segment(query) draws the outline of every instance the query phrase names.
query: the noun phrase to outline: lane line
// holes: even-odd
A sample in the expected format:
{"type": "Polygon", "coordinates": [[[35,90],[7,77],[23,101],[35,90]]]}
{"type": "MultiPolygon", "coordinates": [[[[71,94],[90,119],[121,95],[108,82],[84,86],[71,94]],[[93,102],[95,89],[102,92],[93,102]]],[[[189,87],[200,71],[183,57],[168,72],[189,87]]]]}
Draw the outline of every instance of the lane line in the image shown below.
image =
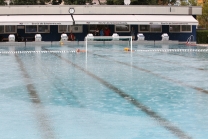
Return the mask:
{"type": "Polygon", "coordinates": [[[163,118],[146,106],[141,103],[137,100],[120,89],[114,86],[108,82],[99,77],[92,73],[81,67],[76,64],[75,64],[69,60],[60,56],[59,55],[54,53],[53,55],[57,56],[59,58],[69,64],[70,64],[79,70],[82,71],[91,77],[95,79],[105,86],[113,91],[132,104],[138,108],[149,116],[153,118],[162,126],[176,136],[181,139],[193,139],[193,138],[174,125],[170,122],[164,118],[163,118]]]}
{"type": "Polygon", "coordinates": [[[34,113],[36,117],[39,128],[40,126],[40,131],[42,134],[42,138],[45,139],[56,139],[54,131],[53,131],[45,111],[43,105],[41,103],[40,97],[39,97],[37,92],[34,86],[30,77],[25,68],[23,63],[20,58],[16,53],[15,56],[17,63],[18,63],[23,75],[24,80],[26,84],[26,87],[28,91],[30,98],[30,99],[34,105],[33,104],[35,112],[34,113]]]}
{"type": "MultiPolygon", "coordinates": [[[[57,80],[59,84],[57,86],[57,84],[53,82],[51,83],[56,89],[60,94],[65,101],[66,101],[67,105],[73,105],[73,103],[68,99],[69,97],[64,94],[64,90],[65,91],[75,100],[76,105],[77,105],[82,108],[84,107],[78,100],[78,99],[74,93],[73,91],[69,90],[69,88],[62,82],[60,78],[58,78],[56,74],[52,72],[49,68],[45,67],[44,68],[43,70],[43,65],[45,65],[41,62],[41,65],[39,62],[39,66],[42,72],[44,72],[48,79],[50,77],[49,73],[54,76],[51,77],[55,78],[56,82],[57,80]],[[62,86],[62,89],[60,89],[59,85],[62,86]]],[[[40,62],[41,60],[42,59],[38,59],[40,62]]]]}
{"type": "MultiPolygon", "coordinates": [[[[197,68],[193,66],[181,64],[181,63],[174,62],[163,60],[165,59],[160,59],[149,56],[142,55],[140,54],[135,54],[140,56],[144,58],[146,58],[153,59],[158,61],[162,61],[166,63],[177,65],[181,65],[182,66],[191,68],[202,71],[207,72],[208,72],[208,70],[201,68],[197,68]]],[[[181,56],[180,54],[179,56],[181,56]]],[[[171,54],[172,54],[172,53],[171,52],[171,54]]]]}
{"type": "Polygon", "coordinates": [[[191,88],[195,90],[203,93],[208,94],[208,90],[206,90],[202,88],[190,85],[183,82],[172,79],[165,76],[163,76],[159,74],[155,73],[151,71],[137,66],[129,64],[124,62],[118,61],[114,59],[112,59],[108,57],[103,56],[98,54],[93,54],[103,58],[108,59],[117,63],[128,66],[128,67],[132,67],[141,71],[154,75],[161,78],[175,83],[181,85],[191,88]]]}

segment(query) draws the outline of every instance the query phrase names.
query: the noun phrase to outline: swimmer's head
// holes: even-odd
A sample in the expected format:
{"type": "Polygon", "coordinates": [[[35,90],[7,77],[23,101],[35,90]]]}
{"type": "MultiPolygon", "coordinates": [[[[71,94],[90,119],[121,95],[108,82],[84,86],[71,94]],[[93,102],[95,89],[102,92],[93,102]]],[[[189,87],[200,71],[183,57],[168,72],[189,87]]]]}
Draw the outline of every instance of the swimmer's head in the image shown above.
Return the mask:
{"type": "Polygon", "coordinates": [[[77,49],[76,52],[80,52],[80,49],[77,49]]]}
{"type": "Polygon", "coordinates": [[[125,46],[124,51],[130,51],[130,50],[127,46],[126,48],[125,46]]]}

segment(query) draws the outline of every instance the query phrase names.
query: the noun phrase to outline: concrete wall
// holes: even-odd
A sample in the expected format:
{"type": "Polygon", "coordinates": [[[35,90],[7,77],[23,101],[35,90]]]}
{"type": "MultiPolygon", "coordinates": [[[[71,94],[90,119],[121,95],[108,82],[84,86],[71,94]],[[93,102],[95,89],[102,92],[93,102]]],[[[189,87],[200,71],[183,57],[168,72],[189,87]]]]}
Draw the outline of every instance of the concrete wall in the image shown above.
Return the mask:
{"type": "Polygon", "coordinates": [[[4,15],[23,14],[43,14],[47,15],[48,14],[58,14],[56,15],[65,14],[69,14],[68,10],[70,9],[68,8],[72,8],[76,9],[74,14],[149,14],[156,15],[154,14],[179,15],[201,15],[202,13],[202,7],[198,6],[191,6],[193,7],[185,6],[159,6],[139,5],[118,5],[120,6],[112,5],[62,5],[64,6],[56,5],[42,5],[26,6],[20,5],[22,6],[0,6],[0,15],[4,15]]]}

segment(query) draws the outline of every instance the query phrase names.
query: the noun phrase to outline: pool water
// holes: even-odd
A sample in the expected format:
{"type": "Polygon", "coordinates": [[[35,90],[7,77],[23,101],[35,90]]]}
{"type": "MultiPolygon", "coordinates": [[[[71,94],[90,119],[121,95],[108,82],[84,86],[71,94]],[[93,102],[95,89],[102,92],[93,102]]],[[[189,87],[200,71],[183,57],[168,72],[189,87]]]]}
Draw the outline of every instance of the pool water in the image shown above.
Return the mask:
{"type": "Polygon", "coordinates": [[[193,46],[173,45],[134,45],[132,53],[123,51],[126,46],[118,45],[88,45],[88,53],[75,53],[76,48],[85,49],[85,46],[77,46],[67,45],[62,46],[56,45],[42,46],[0,46],[0,110],[0,135],[2,139],[92,139],[179,139],[206,139],[208,136],[208,84],[208,52],[206,48],[193,46]]]}

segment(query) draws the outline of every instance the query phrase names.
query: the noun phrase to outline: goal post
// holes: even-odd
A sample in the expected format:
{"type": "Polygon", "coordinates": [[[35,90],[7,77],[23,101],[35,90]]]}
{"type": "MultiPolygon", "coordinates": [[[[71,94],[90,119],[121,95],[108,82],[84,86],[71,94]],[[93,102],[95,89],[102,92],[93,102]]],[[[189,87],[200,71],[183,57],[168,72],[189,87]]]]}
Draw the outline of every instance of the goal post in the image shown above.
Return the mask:
{"type": "Polygon", "coordinates": [[[113,44],[113,41],[122,41],[128,39],[126,40],[130,41],[130,50],[132,53],[132,36],[87,36],[85,37],[85,41],[86,53],[88,49],[88,41],[101,41],[99,40],[106,41],[112,41],[113,44]]]}

